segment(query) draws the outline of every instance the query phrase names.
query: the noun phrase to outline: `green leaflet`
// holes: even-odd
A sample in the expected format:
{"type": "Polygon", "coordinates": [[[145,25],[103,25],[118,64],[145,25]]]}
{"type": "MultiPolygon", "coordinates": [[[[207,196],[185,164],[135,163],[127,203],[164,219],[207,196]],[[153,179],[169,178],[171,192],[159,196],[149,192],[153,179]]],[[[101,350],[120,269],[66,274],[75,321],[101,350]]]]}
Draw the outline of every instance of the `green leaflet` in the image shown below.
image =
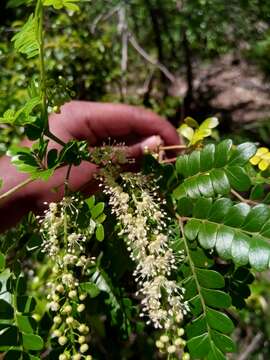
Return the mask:
{"type": "Polygon", "coordinates": [[[100,291],[98,287],[95,283],[91,282],[83,282],[82,284],[81,282],[79,286],[81,290],[85,292],[92,298],[96,297],[100,292],[100,291]]]}
{"type": "Polygon", "coordinates": [[[185,179],[174,189],[173,194],[174,198],[179,199],[185,196],[195,199],[201,196],[212,197],[216,194],[224,195],[229,193],[232,187],[238,191],[245,191],[250,188],[251,182],[243,166],[248,162],[249,158],[253,156],[256,151],[256,146],[252,143],[244,143],[232,149],[232,140],[225,140],[217,145],[211,144],[206,145],[201,151],[195,150],[191,154],[178,157],[176,164],[176,172],[185,179]]]}
{"type": "Polygon", "coordinates": [[[236,349],[235,345],[228,335],[233,331],[234,326],[230,318],[221,311],[231,305],[231,297],[223,291],[225,284],[223,276],[218,272],[210,269],[206,261],[195,262],[195,259],[204,257],[206,260],[206,256],[201,254],[202,249],[198,247],[195,250],[190,248],[191,245],[184,234],[182,241],[184,245],[186,256],[185,263],[181,266],[180,271],[184,279],[182,284],[186,289],[185,297],[189,301],[190,311],[192,315],[192,319],[188,324],[186,328],[187,340],[187,346],[192,359],[226,359],[225,354],[229,352],[234,352],[236,349]]]}
{"type": "Polygon", "coordinates": [[[67,9],[71,11],[78,11],[80,10],[79,6],[74,3],[76,3],[80,1],[78,0],[43,0],[43,5],[46,6],[52,6],[57,10],[61,9],[65,7],[67,9]]]}
{"type": "Polygon", "coordinates": [[[23,347],[27,350],[40,350],[43,348],[44,344],[42,338],[38,335],[33,334],[29,333],[22,333],[22,335],[23,347]]]}
{"type": "MultiPolygon", "coordinates": [[[[245,265],[249,263],[253,268],[259,271],[266,269],[270,266],[270,210],[268,206],[264,204],[257,205],[252,208],[245,203],[239,203],[234,205],[230,199],[220,198],[213,202],[212,199],[201,198],[196,201],[189,199],[192,204],[192,210],[190,210],[191,204],[189,204],[189,211],[192,217],[187,222],[185,226],[185,235],[191,242],[198,238],[199,244],[205,249],[211,249],[215,248],[221,258],[227,260],[231,259],[237,266],[245,265]]],[[[178,208],[179,215],[185,215],[181,210],[180,204],[178,208]]],[[[185,197],[186,208],[188,200],[185,197]]]]}
{"type": "Polygon", "coordinates": [[[117,297],[114,292],[114,288],[112,284],[110,279],[104,270],[98,267],[96,267],[95,271],[92,276],[91,278],[92,282],[96,285],[97,289],[100,291],[106,292],[108,294],[108,298],[107,302],[112,308],[112,316],[116,314],[121,308],[121,306],[119,302],[117,297]]]}
{"type": "Polygon", "coordinates": [[[37,33],[38,20],[33,16],[35,15],[31,14],[26,22],[18,33],[13,36],[12,41],[14,42],[14,46],[17,51],[27,56],[27,58],[31,58],[34,57],[39,54],[39,45],[37,33]]]}
{"type": "MultiPolygon", "coordinates": [[[[122,298],[123,295],[119,289],[119,288],[115,287],[107,273],[101,267],[97,266],[94,271],[91,277],[92,282],[96,285],[97,290],[107,293],[107,298],[105,301],[106,305],[110,308],[111,323],[115,325],[121,323],[120,327],[124,332],[130,333],[130,328],[131,310],[132,302],[127,298],[122,298]]],[[[91,294],[87,293],[91,296],[91,294]]]]}
{"type": "Polygon", "coordinates": [[[15,273],[10,273],[9,269],[7,269],[0,273],[0,280],[2,295],[1,293],[0,306],[0,318],[1,322],[0,327],[0,346],[7,350],[9,349],[7,359],[19,358],[21,350],[32,350],[36,351],[42,349],[44,345],[42,338],[36,334],[37,328],[37,322],[31,317],[36,307],[36,300],[34,297],[26,295],[26,284],[25,279],[22,273],[15,275],[15,273]],[[16,350],[17,354],[13,353],[13,347],[16,347],[20,345],[21,347],[20,351],[16,350]],[[12,294],[14,300],[12,302],[12,294]]]}
{"type": "Polygon", "coordinates": [[[7,153],[7,155],[12,157],[11,162],[14,166],[15,165],[18,171],[23,172],[29,173],[32,179],[41,179],[45,181],[53,174],[55,168],[45,169],[40,168],[40,164],[37,158],[31,149],[26,147],[12,146],[7,153]]]}
{"type": "Polygon", "coordinates": [[[36,119],[36,117],[32,115],[31,114],[35,108],[39,105],[40,105],[41,101],[40,96],[39,98],[38,96],[28,100],[22,108],[17,111],[13,109],[9,109],[4,113],[2,117],[0,117],[0,123],[6,123],[20,126],[33,123],[36,119]]]}

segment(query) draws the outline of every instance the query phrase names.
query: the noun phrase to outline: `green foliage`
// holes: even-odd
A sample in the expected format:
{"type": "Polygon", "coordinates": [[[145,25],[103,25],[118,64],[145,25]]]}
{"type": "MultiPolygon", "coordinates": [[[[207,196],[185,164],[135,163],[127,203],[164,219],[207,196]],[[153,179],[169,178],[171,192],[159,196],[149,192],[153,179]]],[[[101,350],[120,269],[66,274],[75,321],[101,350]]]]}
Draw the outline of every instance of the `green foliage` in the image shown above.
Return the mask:
{"type": "MultiPolygon", "coordinates": [[[[233,204],[232,201],[226,198],[220,198],[213,202],[211,198],[202,198],[192,203],[191,220],[185,225],[185,233],[188,239],[192,242],[197,237],[201,246],[206,249],[211,249],[215,248],[220,257],[226,260],[232,259],[235,264],[239,266],[245,265],[249,263],[253,268],[259,271],[269,268],[270,250],[270,243],[268,230],[270,217],[270,211],[268,206],[263,204],[256,205],[251,210],[250,206],[244,203],[233,204]]],[[[177,208],[181,209],[181,200],[177,208]]],[[[187,215],[183,213],[181,215],[187,215]]]]}
{"type": "Polygon", "coordinates": [[[182,136],[189,140],[189,146],[195,145],[196,144],[201,141],[205,138],[212,135],[212,129],[213,129],[218,126],[218,119],[214,117],[209,118],[205,120],[199,125],[196,120],[190,117],[187,117],[184,121],[185,123],[181,125],[179,129],[178,130],[182,136]]]}
{"type": "Polygon", "coordinates": [[[38,351],[42,349],[44,345],[42,338],[36,333],[37,329],[36,321],[33,319],[32,315],[36,307],[36,300],[32,297],[25,294],[26,290],[26,279],[22,273],[16,274],[7,268],[0,273],[1,295],[0,301],[1,309],[0,313],[1,325],[1,334],[0,347],[1,351],[7,351],[6,355],[7,359],[13,352],[12,347],[19,347],[18,355],[22,357],[23,351],[27,352],[29,350],[38,351]]]}
{"type": "Polygon", "coordinates": [[[43,0],[43,5],[46,6],[52,6],[57,10],[64,8],[65,8],[72,11],[78,11],[80,10],[79,6],[74,3],[76,3],[80,1],[78,0],[43,0]]]}
{"type": "Polygon", "coordinates": [[[14,41],[14,46],[17,51],[23,54],[28,58],[30,58],[34,57],[38,55],[40,50],[40,47],[38,39],[38,19],[32,14],[31,14],[26,22],[21,29],[12,39],[13,43],[14,41]]]}
{"type": "Polygon", "coordinates": [[[184,280],[183,281],[186,291],[185,297],[189,301],[190,311],[193,317],[186,327],[188,341],[187,345],[191,355],[195,359],[199,358],[210,359],[225,359],[224,353],[236,351],[236,347],[228,335],[233,331],[234,327],[233,323],[227,315],[223,313],[224,309],[230,307],[231,303],[231,299],[229,295],[224,292],[225,282],[223,276],[218,272],[210,268],[214,265],[199,247],[197,246],[196,242],[190,243],[185,236],[179,242],[179,246],[185,249],[186,256],[184,264],[179,269],[184,280]]]}
{"type": "Polygon", "coordinates": [[[20,110],[16,111],[14,109],[10,109],[5,112],[4,111],[3,117],[0,118],[0,123],[4,123],[9,124],[22,126],[28,124],[30,124],[36,121],[36,117],[31,115],[31,114],[35,108],[39,105],[40,105],[41,101],[40,97],[35,97],[33,98],[28,100],[25,104],[20,110]]]}
{"type": "Polygon", "coordinates": [[[229,193],[232,188],[238,191],[245,191],[250,188],[251,183],[246,171],[243,167],[256,151],[255,145],[251,143],[244,143],[233,149],[231,140],[225,140],[218,145],[210,144],[206,145],[201,151],[197,150],[188,155],[181,156],[177,159],[176,166],[177,173],[185,179],[174,191],[174,197],[177,199],[187,195],[192,198],[197,198],[201,196],[211,197],[217,194],[223,195],[229,193]]]}

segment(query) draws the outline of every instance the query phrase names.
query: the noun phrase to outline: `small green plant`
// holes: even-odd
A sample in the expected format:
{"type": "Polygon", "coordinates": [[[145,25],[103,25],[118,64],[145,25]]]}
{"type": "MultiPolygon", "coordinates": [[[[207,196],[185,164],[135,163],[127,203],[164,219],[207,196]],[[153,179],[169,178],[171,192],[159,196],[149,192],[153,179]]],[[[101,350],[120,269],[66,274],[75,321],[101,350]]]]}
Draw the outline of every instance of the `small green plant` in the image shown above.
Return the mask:
{"type": "MultiPolygon", "coordinates": [[[[160,146],[160,151],[178,149],[182,153],[175,159],[156,160],[156,154],[146,154],[140,174],[124,173],[119,165],[127,161],[123,146],[106,146],[89,150],[87,142],[73,140],[65,143],[53,134],[49,126],[48,115],[53,109],[59,111],[60,105],[71,98],[70,84],[61,78],[58,82],[47,77],[44,53],[44,13],[48,5],[56,9],[79,10],[77,1],[38,0],[33,13],[13,39],[16,50],[28,58],[38,57],[40,74],[29,81],[29,99],[22,108],[7,110],[0,119],[0,123],[23,126],[27,138],[35,142],[31,147],[12,146],[8,152],[19,171],[29,173],[29,178],[21,186],[38,179],[46,182],[60,166],[67,165],[68,170],[64,181],[65,193],[61,202],[48,204],[45,213],[39,216],[30,213],[16,229],[3,236],[0,245],[0,349],[5,359],[105,359],[111,340],[106,338],[106,330],[115,329],[119,339],[135,339],[135,346],[146,337],[148,342],[143,343],[146,357],[152,360],[153,354],[170,359],[196,359],[219,360],[226,359],[226,354],[238,351],[231,337],[235,323],[230,317],[228,309],[236,311],[246,305],[245,300],[250,294],[249,286],[254,280],[253,272],[267,270],[270,264],[270,210],[267,192],[269,181],[267,149],[259,149],[251,142],[234,145],[229,138],[217,143],[208,139],[218,122],[216,118],[209,118],[200,125],[189,117],[179,130],[189,141],[188,145],[160,146]],[[70,169],[85,160],[103,166],[99,176],[101,191],[97,197],[84,198],[81,193],[73,193],[69,187],[70,169]],[[48,148],[49,138],[59,144],[60,150],[48,148]]],[[[127,352],[120,342],[113,355],[119,358],[128,358],[127,352]]],[[[15,191],[17,187],[1,195],[0,202],[15,191]]]]}

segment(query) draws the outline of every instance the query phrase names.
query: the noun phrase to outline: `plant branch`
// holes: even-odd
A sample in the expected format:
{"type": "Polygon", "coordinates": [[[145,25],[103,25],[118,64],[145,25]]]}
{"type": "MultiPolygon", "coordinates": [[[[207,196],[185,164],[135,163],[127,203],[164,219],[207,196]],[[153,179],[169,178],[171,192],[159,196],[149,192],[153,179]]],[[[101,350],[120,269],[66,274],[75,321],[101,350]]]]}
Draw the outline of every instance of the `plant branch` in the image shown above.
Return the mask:
{"type": "Polygon", "coordinates": [[[174,83],[176,79],[174,75],[162,64],[156,60],[151,57],[139,44],[134,36],[134,35],[129,32],[129,41],[130,43],[133,47],[146,61],[155,66],[173,83],[174,83]]]}
{"type": "Polygon", "coordinates": [[[39,46],[39,50],[40,82],[40,86],[42,102],[41,105],[41,111],[42,119],[44,122],[44,126],[45,132],[47,128],[48,130],[48,118],[47,103],[46,82],[46,73],[45,69],[44,52],[44,47],[43,26],[43,20],[44,16],[43,9],[43,5],[41,0],[38,0],[38,1],[35,14],[38,18],[38,27],[37,31],[39,46]]]}
{"type": "Polygon", "coordinates": [[[25,180],[9,190],[1,195],[0,196],[0,201],[4,200],[5,199],[14,193],[28,184],[34,181],[34,180],[35,179],[29,178],[25,180]]]}
{"type": "Polygon", "coordinates": [[[72,165],[71,163],[68,167],[67,172],[64,183],[64,193],[66,197],[68,194],[69,189],[68,188],[68,183],[71,171],[72,165]]]}
{"type": "Polygon", "coordinates": [[[168,146],[160,146],[159,149],[162,150],[167,150],[180,149],[184,150],[188,148],[187,147],[186,145],[172,145],[168,146]]]}
{"type": "Polygon", "coordinates": [[[67,144],[64,142],[59,138],[52,133],[51,133],[49,129],[47,129],[44,134],[45,135],[49,138],[54,141],[60,145],[64,147],[67,144]]]}
{"type": "Polygon", "coordinates": [[[235,196],[236,198],[242,202],[243,202],[250,205],[258,205],[259,203],[250,199],[246,199],[243,197],[236,191],[232,189],[231,190],[231,194],[235,196]]]}
{"type": "MultiPolygon", "coordinates": [[[[185,250],[190,267],[195,283],[202,307],[202,310],[206,317],[207,309],[206,304],[203,296],[201,291],[201,287],[198,279],[195,267],[195,265],[192,258],[186,237],[185,238],[184,227],[182,217],[178,216],[177,217],[178,221],[184,243],[185,250]]],[[[212,337],[211,333],[211,329],[207,321],[206,320],[206,324],[207,330],[209,334],[210,340],[212,337]]]]}
{"type": "Polygon", "coordinates": [[[172,158],[166,159],[160,161],[160,163],[172,163],[176,161],[177,159],[177,157],[172,158]]]}

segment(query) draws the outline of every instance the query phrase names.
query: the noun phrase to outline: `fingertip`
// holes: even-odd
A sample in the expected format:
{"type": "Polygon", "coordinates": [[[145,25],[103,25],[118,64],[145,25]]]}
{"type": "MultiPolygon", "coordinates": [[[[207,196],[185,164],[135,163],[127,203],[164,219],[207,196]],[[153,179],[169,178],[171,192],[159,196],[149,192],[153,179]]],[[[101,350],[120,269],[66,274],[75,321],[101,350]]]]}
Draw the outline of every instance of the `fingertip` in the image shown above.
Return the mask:
{"type": "Polygon", "coordinates": [[[158,148],[164,143],[162,139],[159,135],[153,135],[149,137],[148,137],[139,143],[136,144],[129,147],[128,148],[127,153],[129,157],[133,157],[136,158],[141,157],[144,153],[148,151],[153,152],[158,152],[158,148]]]}

